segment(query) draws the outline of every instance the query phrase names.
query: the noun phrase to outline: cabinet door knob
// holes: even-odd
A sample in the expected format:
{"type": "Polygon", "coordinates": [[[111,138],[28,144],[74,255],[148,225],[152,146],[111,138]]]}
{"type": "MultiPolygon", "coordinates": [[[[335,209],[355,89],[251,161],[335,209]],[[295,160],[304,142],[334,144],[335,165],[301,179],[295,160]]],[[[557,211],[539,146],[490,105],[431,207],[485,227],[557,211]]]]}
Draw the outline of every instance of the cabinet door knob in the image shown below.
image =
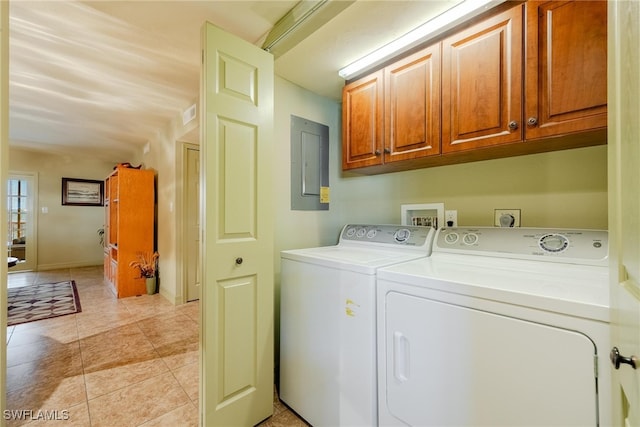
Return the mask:
{"type": "Polygon", "coordinates": [[[235,263],[238,265],[241,265],[243,263],[243,259],[242,257],[238,257],[235,259],[235,263]]]}
{"type": "Polygon", "coordinates": [[[381,155],[381,151],[379,150],[375,150],[375,152],[374,152],[376,156],[377,156],[381,155]]]}
{"type": "Polygon", "coordinates": [[[530,126],[536,126],[538,122],[538,119],[535,117],[530,117],[529,119],[528,117],[527,124],[530,126]]]}
{"type": "Polygon", "coordinates": [[[391,153],[391,150],[388,148],[384,148],[384,153],[389,154],[391,153]]]}
{"type": "Polygon", "coordinates": [[[518,123],[515,121],[511,121],[508,126],[510,130],[514,130],[518,129],[518,123]]]}

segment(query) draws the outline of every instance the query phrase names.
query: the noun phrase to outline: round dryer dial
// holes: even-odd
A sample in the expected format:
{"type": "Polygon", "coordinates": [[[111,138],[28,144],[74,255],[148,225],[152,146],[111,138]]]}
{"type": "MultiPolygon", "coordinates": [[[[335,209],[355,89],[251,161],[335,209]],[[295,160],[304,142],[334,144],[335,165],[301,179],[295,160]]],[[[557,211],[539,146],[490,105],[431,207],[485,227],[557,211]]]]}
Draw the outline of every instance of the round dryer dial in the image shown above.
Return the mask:
{"type": "Polygon", "coordinates": [[[554,253],[558,253],[566,250],[569,245],[569,239],[563,235],[554,233],[552,234],[547,234],[542,236],[539,241],[539,245],[541,249],[547,252],[554,253]]]}
{"type": "Polygon", "coordinates": [[[454,244],[459,240],[459,236],[457,233],[453,232],[451,233],[449,233],[444,236],[444,239],[447,244],[454,244]]]}
{"type": "Polygon", "coordinates": [[[477,243],[479,238],[477,234],[473,233],[468,233],[463,236],[463,243],[468,246],[473,245],[477,243]]]}

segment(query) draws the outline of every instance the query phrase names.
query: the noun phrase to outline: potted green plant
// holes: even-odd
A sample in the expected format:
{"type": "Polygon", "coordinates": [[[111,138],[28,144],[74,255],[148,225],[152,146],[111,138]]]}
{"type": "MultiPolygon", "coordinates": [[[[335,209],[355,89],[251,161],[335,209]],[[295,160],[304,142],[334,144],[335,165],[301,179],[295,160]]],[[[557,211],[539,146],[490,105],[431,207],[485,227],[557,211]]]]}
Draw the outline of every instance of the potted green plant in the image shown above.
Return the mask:
{"type": "Polygon", "coordinates": [[[157,262],[159,255],[157,251],[152,253],[146,252],[138,252],[136,260],[130,262],[129,266],[139,269],[140,277],[145,278],[146,282],[147,295],[155,294],[156,289],[156,284],[157,262]]]}

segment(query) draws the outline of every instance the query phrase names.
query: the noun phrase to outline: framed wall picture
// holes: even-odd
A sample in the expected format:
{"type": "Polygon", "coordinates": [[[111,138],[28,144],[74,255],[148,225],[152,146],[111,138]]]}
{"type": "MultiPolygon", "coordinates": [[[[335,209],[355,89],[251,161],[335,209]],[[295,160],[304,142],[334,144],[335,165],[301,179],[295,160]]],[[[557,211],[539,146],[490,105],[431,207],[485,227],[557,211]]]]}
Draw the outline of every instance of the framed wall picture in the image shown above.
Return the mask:
{"type": "Polygon", "coordinates": [[[81,206],[104,206],[104,182],[100,180],[92,180],[72,178],[68,178],[62,177],[62,205],[81,206]]]}

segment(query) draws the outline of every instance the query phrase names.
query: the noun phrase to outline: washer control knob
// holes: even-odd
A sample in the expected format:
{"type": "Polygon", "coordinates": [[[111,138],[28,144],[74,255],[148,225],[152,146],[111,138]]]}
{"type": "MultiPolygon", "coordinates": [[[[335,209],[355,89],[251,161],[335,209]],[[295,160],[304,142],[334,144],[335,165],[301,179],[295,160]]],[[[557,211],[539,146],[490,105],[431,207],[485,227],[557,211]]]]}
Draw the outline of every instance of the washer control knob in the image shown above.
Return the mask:
{"type": "Polygon", "coordinates": [[[394,236],[394,240],[399,243],[405,243],[409,240],[410,234],[410,230],[403,228],[404,229],[399,229],[395,232],[394,236]]]}
{"type": "Polygon", "coordinates": [[[353,237],[356,233],[356,228],[354,227],[349,227],[348,229],[347,227],[346,233],[345,233],[347,237],[353,237]]]}

